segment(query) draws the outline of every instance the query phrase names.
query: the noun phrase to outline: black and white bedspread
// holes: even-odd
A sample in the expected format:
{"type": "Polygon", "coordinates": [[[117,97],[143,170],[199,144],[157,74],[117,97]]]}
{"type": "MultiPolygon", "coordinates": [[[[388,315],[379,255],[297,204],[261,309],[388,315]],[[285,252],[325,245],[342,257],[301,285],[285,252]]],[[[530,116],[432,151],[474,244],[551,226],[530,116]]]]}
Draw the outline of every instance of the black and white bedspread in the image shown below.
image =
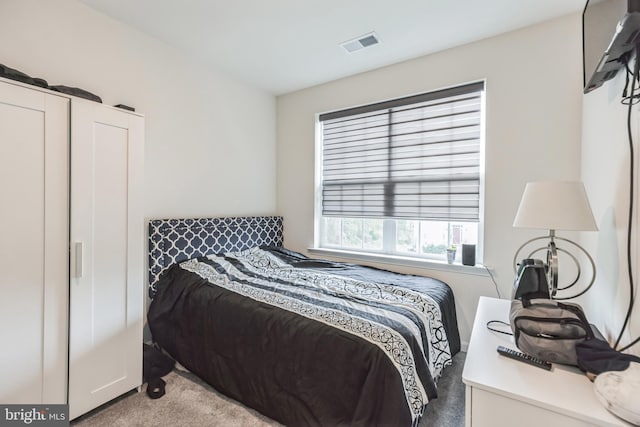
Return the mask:
{"type": "Polygon", "coordinates": [[[283,248],[256,248],[222,256],[212,255],[182,262],[169,268],[157,284],[157,292],[147,314],[153,338],[179,362],[220,391],[278,421],[290,426],[313,425],[416,425],[428,401],[437,396],[436,380],[460,347],[453,295],[448,285],[434,279],[398,274],[362,266],[311,259],[283,248]]]}

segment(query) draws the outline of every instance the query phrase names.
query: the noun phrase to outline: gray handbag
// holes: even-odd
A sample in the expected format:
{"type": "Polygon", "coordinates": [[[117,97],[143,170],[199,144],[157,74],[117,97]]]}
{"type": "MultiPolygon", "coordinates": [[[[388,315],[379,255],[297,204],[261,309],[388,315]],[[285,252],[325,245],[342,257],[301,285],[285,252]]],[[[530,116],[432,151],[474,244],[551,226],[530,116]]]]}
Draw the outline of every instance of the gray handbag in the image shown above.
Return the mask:
{"type": "Polygon", "coordinates": [[[521,351],[544,361],[572,365],[577,365],[576,344],[595,337],[591,328],[581,307],[574,303],[563,303],[549,299],[534,299],[526,301],[513,300],[511,304],[510,321],[516,344],[521,351]]]}

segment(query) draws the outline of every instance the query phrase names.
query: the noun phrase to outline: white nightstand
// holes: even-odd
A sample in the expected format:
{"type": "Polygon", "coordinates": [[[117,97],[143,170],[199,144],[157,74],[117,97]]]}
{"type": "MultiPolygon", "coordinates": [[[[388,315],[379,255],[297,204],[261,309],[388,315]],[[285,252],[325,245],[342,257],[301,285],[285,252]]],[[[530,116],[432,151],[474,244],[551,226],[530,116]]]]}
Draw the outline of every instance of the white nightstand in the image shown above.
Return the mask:
{"type": "Polygon", "coordinates": [[[499,426],[537,427],[608,426],[632,426],[607,411],[597,399],[594,393],[592,384],[584,374],[577,368],[554,364],[552,370],[548,371],[499,355],[495,349],[500,345],[517,350],[512,337],[487,330],[486,323],[491,320],[509,321],[508,316],[511,301],[482,297],[479,302],[462,377],[466,387],[466,427],[499,426]]]}

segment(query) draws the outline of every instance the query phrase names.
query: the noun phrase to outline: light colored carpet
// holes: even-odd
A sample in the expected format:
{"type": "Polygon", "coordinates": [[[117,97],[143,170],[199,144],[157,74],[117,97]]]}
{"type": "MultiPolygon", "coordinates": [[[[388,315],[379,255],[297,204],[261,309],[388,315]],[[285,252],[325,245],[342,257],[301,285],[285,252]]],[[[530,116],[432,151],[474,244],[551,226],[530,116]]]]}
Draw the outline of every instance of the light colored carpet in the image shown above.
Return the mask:
{"type": "Polygon", "coordinates": [[[166,382],[166,394],[158,399],[150,399],[146,393],[146,384],[142,392],[134,392],[124,396],[77,419],[70,424],[75,427],[91,427],[178,426],[182,427],[195,426],[260,427],[282,426],[280,424],[243,405],[221,394],[194,375],[188,372],[175,370],[163,378],[166,382]]]}
{"type": "Polygon", "coordinates": [[[462,373],[465,361],[466,353],[460,352],[453,357],[452,365],[446,368],[442,376],[438,382],[438,398],[430,402],[427,406],[418,427],[463,427],[465,424],[465,387],[462,381],[462,373]]]}
{"type": "MultiPolygon", "coordinates": [[[[224,396],[192,374],[184,371],[175,370],[163,378],[166,382],[166,394],[158,399],[150,399],[145,392],[132,392],[89,413],[71,422],[72,427],[102,427],[165,426],[188,427],[192,426],[263,427],[281,426],[280,424],[224,396]]],[[[464,427],[464,386],[461,379],[462,368],[464,364],[465,353],[458,353],[453,360],[453,365],[446,369],[438,384],[439,398],[429,403],[418,427],[464,427]]]]}

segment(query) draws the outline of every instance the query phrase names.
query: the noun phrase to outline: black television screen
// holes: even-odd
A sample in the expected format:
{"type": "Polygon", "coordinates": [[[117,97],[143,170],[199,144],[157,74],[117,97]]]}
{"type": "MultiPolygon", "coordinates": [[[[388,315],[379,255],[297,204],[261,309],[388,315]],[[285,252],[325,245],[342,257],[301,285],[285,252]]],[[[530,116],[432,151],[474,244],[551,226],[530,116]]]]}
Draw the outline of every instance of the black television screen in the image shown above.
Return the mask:
{"type": "Polygon", "coordinates": [[[625,60],[632,54],[636,43],[640,40],[640,0],[587,0],[583,13],[583,72],[584,94],[597,88],[616,75],[619,69],[624,67],[625,60]]]}

